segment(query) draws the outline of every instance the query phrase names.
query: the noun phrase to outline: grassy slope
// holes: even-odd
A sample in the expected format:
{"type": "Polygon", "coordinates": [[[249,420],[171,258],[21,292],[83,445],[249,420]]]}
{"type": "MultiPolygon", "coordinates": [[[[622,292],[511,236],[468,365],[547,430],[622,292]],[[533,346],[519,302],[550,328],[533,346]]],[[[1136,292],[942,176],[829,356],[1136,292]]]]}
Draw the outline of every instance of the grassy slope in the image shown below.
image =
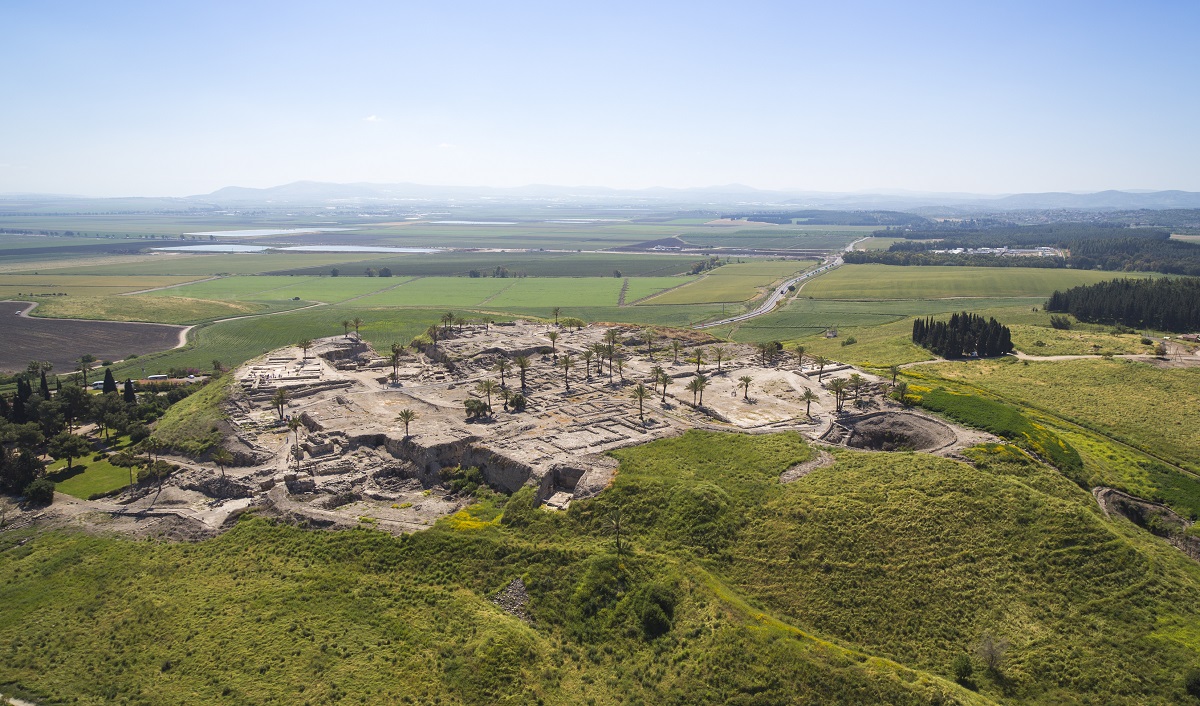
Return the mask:
{"type": "Polygon", "coordinates": [[[216,539],[196,544],[149,544],[73,534],[47,534],[17,548],[13,536],[0,535],[0,683],[13,682],[49,701],[324,703],[331,701],[445,703],[878,703],[985,702],[989,697],[1015,703],[1172,703],[1180,697],[1178,674],[1200,656],[1200,631],[1196,631],[1200,567],[1129,524],[1104,520],[1088,496],[1053,472],[1001,448],[980,457],[979,467],[921,455],[837,452],[837,463],[784,487],[775,482],[781,469],[812,454],[797,435],[745,436],[692,432],[682,437],[618,452],[622,468],[611,490],[562,514],[533,510],[519,494],[505,511],[513,524],[498,524],[492,499],[423,533],[399,539],[369,531],[318,533],[251,520],[216,539]],[[936,677],[985,630],[1012,641],[1001,678],[977,672],[979,697],[936,677]],[[530,587],[532,627],[498,612],[485,598],[519,575],[530,587]],[[612,537],[604,517],[618,504],[625,514],[624,592],[617,593],[612,537]],[[672,604],[670,627],[660,638],[646,635],[647,605],[672,604]]]}
{"type": "Polygon", "coordinates": [[[232,385],[237,384],[232,375],[225,375],[207,384],[193,394],[171,406],[154,427],[154,437],[160,439],[172,448],[190,455],[201,455],[221,440],[217,424],[227,417],[221,406],[228,397],[232,385]]]}

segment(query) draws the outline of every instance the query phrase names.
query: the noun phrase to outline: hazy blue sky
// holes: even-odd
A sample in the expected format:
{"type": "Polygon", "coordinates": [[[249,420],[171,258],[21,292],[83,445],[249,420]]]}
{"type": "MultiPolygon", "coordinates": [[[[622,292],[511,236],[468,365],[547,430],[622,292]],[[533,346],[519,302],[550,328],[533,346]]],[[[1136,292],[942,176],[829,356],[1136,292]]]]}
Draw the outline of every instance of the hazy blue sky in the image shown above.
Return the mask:
{"type": "Polygon", "coordinates": [[[1200,191],[1200,47],[1200,2],[661,2],[421,2],[70,2],[6,0],[0,3],[0,97],[0,192],[30,191],[108,195],[182,195],[208,192],[225,185],[268,186],[301,179],[507,186],[535,183],[626,187],[711,185],[737,182],[759,187],[841,191],[877,188],[985,192],[1177,188],[1200,191]]]}

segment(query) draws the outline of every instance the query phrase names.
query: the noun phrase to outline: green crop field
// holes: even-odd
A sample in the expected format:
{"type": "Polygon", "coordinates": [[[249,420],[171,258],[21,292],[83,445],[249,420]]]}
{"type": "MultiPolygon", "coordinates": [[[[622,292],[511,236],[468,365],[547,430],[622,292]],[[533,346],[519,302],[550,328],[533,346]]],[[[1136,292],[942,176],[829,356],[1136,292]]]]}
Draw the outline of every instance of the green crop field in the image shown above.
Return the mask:
{"type": "Polygon", "coordinates": [[[560,513],[538,511],[528,488],[507,499],[484,491],[480,504],[403,539],[367,529],[337,532],[307,530],[248,516],[220,537],[194,543],[141,542],[65,531],[0,533],[0,682],[39,702],[547,703],[890,703],[1161,704],[1182,702],[1181,674],[1200,657],[1200,566],[1128,522],[1106,519],[1089,495],[1052,470],[1002,446],[970,450],[973,465],[922,454],[833,451],[836,463],[783,486],[779,472],[814,454],[797,434],[733,435],[696,432],[615,453],[622,465],[611,488],[560,513]],[[530,594],[531,624],[506,615],[487,599],[519,576],[530,594]],[[999,668],[987,670],[973,653],[985,633],[1008,645],[999,668]],[[974,668],[967,689],[952,683],[952,664],[964,654],[974,668]],[[617,506],[623,513],[621,558],[604,519],[617,506]]]}
{"type": "Polygon", "coordinates": [[[644,302],[648,305],[668,305],[740,302],[752,299],[764,290],[788,277],[812,268],[815,263],[810,260],[749,260],[744,262],[728,264],[717,268],[695,282],[644,302]]]}
{"type": "Polygon", "coordinates": [[[53,297],[38,299],[39,305],[31,315],[41,318],[70,318],[109,321],[132,321],[177,324],[192,324],[224,318],[259,314],[302,306],[300,302],[281,301],[277,302],[238,302],[168,296],[130,295],[98,297],[53,297]]]}
{"type": "Polygon", "coordinates": [[[764,227],[742,230],[733,230],[728,227],[714,227],[702,231],[690,230],[680,235],[681,240],[699,246],[741,248],[823,250],[840,250],[855,240],[869,234],[875,228],[819,226],[769,226],[764,223],[764,227]]]}
{"type": "Polygon", "coordinates": [[[36,295],[97,297],[181,284],[198,279],[194,277],[114,276],[68,276],[57,274],[22,275],[18,274],[0,274],[0,298],[13,298],[36,295]]]}
{"type": "Polygon", "coordinates": [[[105,262],[93,265],[76,263],[66,267],[54,269],[42,268],[55,274],[127,275],[178,275],[207,276],[221,274],[243,274],[248,275],[279,271],[297,270],[307,268],[332,268],[348,262],[355,262],[362,259],[362,253],[288,253],[268,252],[264,253],[220,254],[178,254],[158,253],[152,257],[134,256],[127,262],[119,259],[105,258],[105,262]]]}
{"type": "MultiPolygon", "coordinates": [[[[522,274],[532,277],[606,277],[618,270],[626,277],[649,276],[668,276],[688,271],[693,262],[703,258],[672,255],[615,253],[503,252],[466,252],[462,253],[441,253],[394,256],[377,255],[370,259],[347,263],[340,267],[343,275],[360,275],[369,267],[377,269],[388,266],[395,275],[422,276],[463,276],[475,269],[487,277],[498,267],[507,268],[512,275],[522,274]]],[[[321,267],[278,270],[277,274],[328,274],[328,267],[321,267]]]]}
{"type": "Polygon", "coordinates": [[[334,303],[388,289],[408,282],[406,278],[256,276],[236,276],[207,281],[154,293],[166,297],[178,296],[231,301],[270,301],[289,300],[296,296],[305,301],[319,301],[334,303]]]}
{"type": "Polygon", "coordinates": [[[882,237],[870,237],[858,243],[855,247],[856,250],[886,250],[890,247],[892,243],[905,240],[904,238],[882,237]]]}
{"type": "Polygon", "coordinates": [[[864,265],[845,265],[806,284],[802,294],[816,298],[856,300],[871,299],[924,299],[958,297],[1047,297],[1057,289],[1110,280],[1121,276],[1138,277],[1153,276],[1145,274],[1044,268],[923,266],[913,267],[868,264],[864,265]]]}

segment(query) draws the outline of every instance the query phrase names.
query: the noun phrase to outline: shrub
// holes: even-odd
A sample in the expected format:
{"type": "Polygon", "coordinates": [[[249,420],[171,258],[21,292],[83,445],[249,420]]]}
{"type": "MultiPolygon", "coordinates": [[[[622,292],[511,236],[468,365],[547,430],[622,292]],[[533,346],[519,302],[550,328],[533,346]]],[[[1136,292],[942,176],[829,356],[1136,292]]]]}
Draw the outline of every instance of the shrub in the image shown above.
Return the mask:
{"type": "Polygon", "coordinates": [[[1053,329],[1066,330],[1071,329],[1072,325],[1069,317],[1062,315],[1052,315],[1050,318],[1050,323],[1053,329]]]}
{"type": "Polygon", "coordinates": [[[1184,688],[1187,693],[1193,697],[1200,698],[1200,668],[1193,668],[1188,670],[1184,677],[1184,688]]]}
{"type": "Polygon", "coordinates": [[[55,489],[55,484],[47,478],[43,477],[35,480],[25,487],[23,494],[29,502],[41,505],[48,505],[52,503],[55,489]]]}
{"type": "Polygon", "coordinates": [[[503,513],[500,520],[501,524],[518,527],[527,525],[534,518],[537,502],[535,489],[530,486],[523,486],[510,497],[504,507],[503,513]]]}
{"type": "Polygon", "coordinates": [[[969,656],[964,653],[960,653],[952,662],[951,668],[956,682],[963,684],[969,680],[973,673],[973,665],[969,656]]]}
{"type": "Polygon", "coordinates": [[[129,429],[129,434],[131,442],[138,443],[148,438],[151,434],[150,429],[144,424],[133,424],[129,429]]]}
{"type": "Polygon", "coordinates": [[[853,335],[842,340],[841,345],[843,347],[855,344],[857,341],[853,335]]]}

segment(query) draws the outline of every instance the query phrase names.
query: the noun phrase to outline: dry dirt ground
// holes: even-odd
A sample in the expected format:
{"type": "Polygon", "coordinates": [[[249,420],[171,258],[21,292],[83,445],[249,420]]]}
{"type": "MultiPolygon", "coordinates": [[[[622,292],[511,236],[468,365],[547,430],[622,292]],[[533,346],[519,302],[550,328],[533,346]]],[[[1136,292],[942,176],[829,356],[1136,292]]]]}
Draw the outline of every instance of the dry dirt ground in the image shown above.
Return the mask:
{"type": "Polygon", "coordinates": [[[860,373],[870,383],[859,400],[837,414],[828,383],[858,372],[845,365],[827,365],[821,373],[782,353],[765,362],[754,347],[719,343],[725,354],[718,370],[713,339],[698,332],[673,332],[683,343],[677,359],[664,337],[648,351],[641,329],[594,325],[574,331],[538,323],[457,328],[425,350],[404,349],[396,364],[350,335],[322,339],[306,354],[296,347],[273,351],[233,371],[238,385],[228,405],[227,445],[237,462],[222,473],[212,463],[170,458],[183,467],[163,484],[102,501],[60,500],[42,512],[41,521],[173,539],[201,538],[223,530],[246,508],[319,527],[343,527],[365,524],[393,532],[413,532],[463,508],[470,498],[452,492],[449,484],[467,468],[478,468],[489,486],[508,493],[530,484],[549,509],[565,509],[573,499],[597,494],[609,484],[617,464],[606,452],[701,428],[754,433],[791,429],[823,442],[879,450],[910,449],[949,454],[986,436],[913,412],[900,410],[885,397],[886,381],[860,373]],[[624,365],[586,364],[583,354],[607,339],[613,337],[624,365]],[[465,412],[468,399],[488,400],[480,384],[492,380],[491,414],[471,421],[465,412]],[[686,389],[698,366],[689,360],[698,348],[706,354],[700,370],[710,379],[702,398],[686,389]],[[521,391],[527,401],[524,411],[508,408],[503,396],[521,391]],[[631,393],[639,382],[653,393],[640,407],[631,393]],[[652,373],[657,366],[672,378],[665,394],[652,373]],[[417,413],[407,434],[398,417],[403,409],[417,413]],[[515,360],[520,355],[529,358],[524,387],[515,360]],[[803,396],[809,389],[817,395],[808,416],[803,396]],[[512,365],[502,379],[496,365],[502,358],[512,365]],[[287,396],[281,410],[274,403],[279,389],[287,396]],[[576,364],[567,371],[562,364],[569,354],[576,364]],[[750,377],[749,393],[740,382],[750,377]]]}

